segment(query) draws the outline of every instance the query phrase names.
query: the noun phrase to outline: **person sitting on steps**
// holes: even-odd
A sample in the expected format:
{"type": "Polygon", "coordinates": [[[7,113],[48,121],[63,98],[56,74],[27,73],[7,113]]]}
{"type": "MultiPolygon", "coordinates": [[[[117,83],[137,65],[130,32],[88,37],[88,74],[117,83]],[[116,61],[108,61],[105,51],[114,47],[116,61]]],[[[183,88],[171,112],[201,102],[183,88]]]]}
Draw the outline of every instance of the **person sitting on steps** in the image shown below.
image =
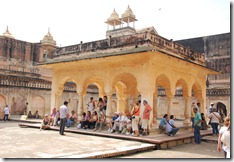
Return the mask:
{"type": "Polygon", "coordinates": [[[105,120],[105,114],[104,116],[103,112],[100,112],[98,120],[95,125],[95,128],[92,130],[95,131],[97,130],[98,123],[99,125],[99,130],[98,131],[100,132],[102,128],[102,126],[105,120]]]}
{"type": "Polygon", "coordinates": [[[174,123],[175,123],[173,119],[174,119],[174,115],[170,115],[170,120],[167,122],[166,127],[166,134],[169,136],[176,136],[174,135],[178,132],[179,128],[176,127],[174,123]]]}
{"type": "Polygon", "coordinates": [[[44,118],[41,123],[40,132],[43,128],[44,130],[50,128],[50,119],[48,114],[45,114],[44,118]]]}

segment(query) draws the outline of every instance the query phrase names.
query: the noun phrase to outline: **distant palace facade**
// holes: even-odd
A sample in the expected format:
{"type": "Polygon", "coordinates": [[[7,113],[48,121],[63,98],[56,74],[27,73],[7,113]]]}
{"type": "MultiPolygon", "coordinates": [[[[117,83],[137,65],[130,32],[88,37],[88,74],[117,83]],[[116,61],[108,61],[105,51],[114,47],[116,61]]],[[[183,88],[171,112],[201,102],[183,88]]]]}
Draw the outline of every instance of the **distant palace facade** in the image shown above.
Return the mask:
{"type": "Polygon", "coordinates": [[[39,109],[40,114],[50,113],[53,107],[59,108],[64,100],[68,100],[70,110],[75,110],[80,117],[82,112],[88,110],[86,105],[92,95],[96,103],[99,97],[108,96],[108,107],[107,116],[111,116],[116,111],[128,112],[132,107],[134,101],[146,99],[152,107],[151,121],[155,122],[156,117],[160,118],[166,113],[175,114],[176,118],[183,119],[185,125],[190,124],[191,104],[193,101],[201,103],[201,111],[206,113],[206,109],[212,101],[225,107],[229,113],[230,109],[230,71],[228,71],[228,64],[230,70],[230,33],[213,36],[208,36],[206,40],[212,39],[214,41],[206,41],[205,45],[209,50],[203,51],[199,48],[204,48],[204,44],[196,44],[196,49],[193,48],[194,43],[186,40],[176,41],[168,40],[159,35],[154,27],[149,27],[137,30],[134,25],[137,20],[129,6],[120,18],[115,9],[106,22],[108,26],[105,39],[86,43],[82,42],[75,45],[63,47],[57,47],[53,38],[49,31],[39,43],[31,43],[15,39],[7,29],[0,38],[0,107],[2,111],[6,103],[9,105],[13,114],[23,114],[25,110],[34,112],[39,109]],[[222,50],[214,59],[211,51],[213,42],[221,44],[222,50]],[[222,70],[215,68],[216,60],[222,60],[222,68],[225,67],[226,71],[218,72],[222,70]],[[221,88],[218,94],[214,91],[221,88]],[[186,45],[183,41],[191,43],[186,45]],[[221,75],[225,78],[216,77],[221,75]],[[225,82],[225,86],[221,82],[225,82]]]}

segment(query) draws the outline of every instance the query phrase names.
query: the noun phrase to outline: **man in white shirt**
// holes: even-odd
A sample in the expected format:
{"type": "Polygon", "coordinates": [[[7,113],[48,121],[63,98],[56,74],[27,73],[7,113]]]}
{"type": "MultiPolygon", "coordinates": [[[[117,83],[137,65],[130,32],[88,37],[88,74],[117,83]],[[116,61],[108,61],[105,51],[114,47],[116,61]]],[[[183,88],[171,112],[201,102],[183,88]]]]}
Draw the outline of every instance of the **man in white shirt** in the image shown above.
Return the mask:
{"type": "Polygon", "coordinates": [[[10,112],[8,105],[6,105],[6,107],[4,109],[4,121],[8,120],[8,119],[10,112]]]}
{"type": "Polygon", "coordinates": [[[69,117],[69,113],[68,106],[67,108],[68,102],[66,101],[64,101],[64,106],[63,104],[60,108],[60,133],[59,131],[60,135],[65,135],[64,132],[65,127],[67,120],[69,117]]]}
{"type": "Polygon", "coordinates": [[[125,117],[125,115],[124,117],[122,112],[120,112],[119,115],[119,117],[115,120],[113,128],[111,132],[111,133],[115,133],[117,125],[119,128],[119,133],[123,132],[122,131],[123,124],[125,117]]]}
{"type": "Polygon", "coordinates": [[[94,112],[95,106],[95,102],[93,101],[93,97],[90,97],[90,100],[87,105],[88,106],[88,110],[92,113],[91,114],[94,112]]]}

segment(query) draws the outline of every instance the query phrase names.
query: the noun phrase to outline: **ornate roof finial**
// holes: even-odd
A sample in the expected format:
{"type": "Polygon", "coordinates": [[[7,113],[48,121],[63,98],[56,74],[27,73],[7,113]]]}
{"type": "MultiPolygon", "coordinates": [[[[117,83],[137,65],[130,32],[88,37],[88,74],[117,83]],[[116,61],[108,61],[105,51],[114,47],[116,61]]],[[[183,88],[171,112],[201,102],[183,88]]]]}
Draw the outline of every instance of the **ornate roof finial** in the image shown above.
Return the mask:
{"type": "Polygon", "coordinates": [[[51,46],[56,46],[56,41],[54,41],[53,37],[50,33],[50,27],[48,27],[48,32],[41,41],[42,44],[53,45],[51,46]]]}
{"type": "Polygon", "coordinates": [[[10,32],[9,31],[8,26],[7,24],[6,32],[3,33],[4,38],[5,37],[14,39],[14,38],[10,32]]]}

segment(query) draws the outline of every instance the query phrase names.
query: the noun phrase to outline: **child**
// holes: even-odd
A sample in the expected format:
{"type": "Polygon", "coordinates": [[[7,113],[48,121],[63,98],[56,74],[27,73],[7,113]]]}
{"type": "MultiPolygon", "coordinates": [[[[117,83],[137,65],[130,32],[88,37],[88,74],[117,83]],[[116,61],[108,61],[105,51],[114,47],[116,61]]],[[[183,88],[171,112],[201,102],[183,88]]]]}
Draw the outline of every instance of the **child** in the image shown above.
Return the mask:
{"type": "Polygon", "coordinates": [[[207,130],[208,127],[209,129],[209,127],[206,122],[205,118],[204,113],[201,113],[202,122],[201,123],[201,130],[207,130]]]}

